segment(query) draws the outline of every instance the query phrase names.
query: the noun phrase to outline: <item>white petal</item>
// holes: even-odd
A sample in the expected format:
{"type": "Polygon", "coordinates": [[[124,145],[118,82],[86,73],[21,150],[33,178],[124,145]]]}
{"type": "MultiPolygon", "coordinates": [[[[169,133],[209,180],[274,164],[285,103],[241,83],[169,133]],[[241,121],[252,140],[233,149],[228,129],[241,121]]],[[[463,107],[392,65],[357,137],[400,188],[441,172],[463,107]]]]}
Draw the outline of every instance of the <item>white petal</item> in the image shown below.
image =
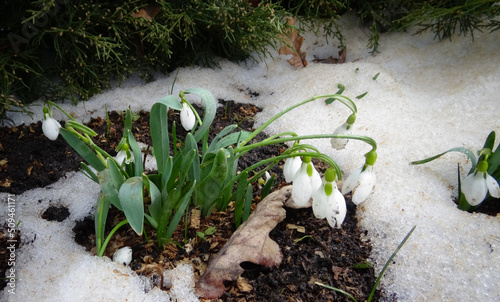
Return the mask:
{"type": "MultiPolygon", "coordinates": [[[[347,139],[339,138],[331,138],[330,142],[333,149],[341,150],[344,149],[348,141],[347,139]]],[[[337,128],[333,133],[335,135],[345,135],[349,134],[352,130],[347,130],[347,122],[337,128]]]]}
{"type": "Polygon", "coordinates": [[[183,103],[182,108],[180,115],[181,124],[186,131],[190,131],[194,126],[196,119],[194,114],[190,107],[185,103],[183,103]]]}
{"type": "Polygon", "coordinates": [[[113,261],[116,262],[120,263],[124,265],[129,265],[132,259],[132,250],[130,247],[126,246],[116,251],[113,256],[113,261]]]}
{"type": "Polygon", "coordinates": [[[285,181],[289,183],[290,182],[292,182],[295,176],[300,169],[302,164],[302,159],[298,156],[293,158],[288,158],[285,162],[283,170],[283,173],[285,177],[285,181]]]}
{"type": "Polygon", "coordinates": [[[47,114],[45,114],[45,118],[43,122],[42,123],[42,130],[45,136],[51,140],[55,141],[57,138],[59,134],[59,128],[61,127],[60,123],[51,117],[47,114]]]}
{"type": "Polygon", "coordinates": [[[120,150],[115,157],[115,160],[119,163],[117,164],[122,165],[124,161],[127,164],[129,164],[134,160],[133,153],[130,153],[130,158],[127,159],[127,155],[125,151],[121,150],[120,150]]]}
{"type": "Polygon", "coordinates": [[[461,187],[462,193],[464,194],[467,201],[471,206],[475,206],[481,203],[485,198],[488,192],[486,181],[484,178],[484,172],[477,172],[468,175],[463,181],[461,187]]]}
{"type": "Polygon", "coordinates": [[[365,201],[367,197],[371,194],[375,186],[376,182],[376,177],[374,172],[373,174],[373,167],[369,165],[360,175],[357,186],[353,190],[352,198],[352,202],[357,205],[365,201]]]}
{"type": "Polygon", "coordinates": [[[344,195],[352,191],[357,184],[359,179],[362,168],[363,167],[361,167],[350,174],[348,178],[344,181],[342,188],[342,194],[344,194],[344,195]]]}
{"type": "Polygon", "coordinates": [[[321,177],[315,168],[312,166],[313,171],[313,175],[311,177],[311,189],[312,193],[315,193],[320,188],[322,184],[322,180],[321,177]]]}
{"type": "Polygon", "coordinates": [[[308,203],[312,195],[311,180],[307,173],[307,164],[303,163],[300,171],[298,172],[293,181],[292,193],[292,197],[295,203],[299,207],[305,207],[308,203]]]}
{"type": "Polygon", "coordinates": [[[491,175],[487,174],[486,178],[486,182],[490,195],[495,198],[500,198],[500,188],[498,183],[491,175]]]}
{"type": "Polygon", "coordinates": [[[317,191],[313,196],[313,200],[312,205],[313,213],[317,219],[322,219],[326,218],[328,209],[328,200],[327,202],[328,197],[325,192],[323,186],[321,189],[317,190],[317,191]]]}
{"type": "Polygon", "coordinates": [[[332,194],[329,196],[330,206],[329,214],[326,217],[329,224],[332,228],[340,228],[345,218],[347,210],[345,201],[344,197],[339,190],[334,190],[332,194]]]}

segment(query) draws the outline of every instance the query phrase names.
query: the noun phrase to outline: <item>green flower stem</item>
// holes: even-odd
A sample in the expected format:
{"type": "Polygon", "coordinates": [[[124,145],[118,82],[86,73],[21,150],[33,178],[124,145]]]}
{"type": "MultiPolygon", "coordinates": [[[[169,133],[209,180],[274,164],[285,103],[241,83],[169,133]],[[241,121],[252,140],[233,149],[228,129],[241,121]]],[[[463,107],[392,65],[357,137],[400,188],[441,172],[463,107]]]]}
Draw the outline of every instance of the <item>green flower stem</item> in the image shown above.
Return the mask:
{"type": "Polygon", "coordinates": [[[282,132],[284,133],[277,134],[269,137],[263,140],[264,141],[268,141],[279,137],[288,135],[293,137],[297,137],[299,135],[294,132],[282,132]]]}
{"type": "Polygon", "coordinates": [[[341,102],[351,109],[352,113],[357,113],[357,108],[353,101],[345,96],[337,94],[333,94],[331,95],[326,95],[316,96],[305,100],[282,111],[271,118],[263,124],[257,129],[253,132],[244,140],[240,144],[241,147],[245,146],[247,143],[262,131],[270,124],[288,112],[298,107],[310,102],[314,101],[318,99],[329,98],[333,98],[341,102]]]}
{"type": "Polygon", "coordinates": [[[57,108],[72,120],[75,121],[76,121],[73,117],[58,105],[55,103],[49,100],[46,103],[52,106],[55,106],[57,108]]]}
{"type": "Polygon", "coordinates": [[[108,235],[100,250],[98,252],[98,256],[101,257],[103,256],[105,249],[111,238],[118,229],[122,226],[128,223],[128,221],[129,220],[125,219],[115,226],[108,235]]]}
{"type": "Polygon", "coordinates": [[[290,141],[294,141],[310,139],[331,138],[353,139],[362,141],[372,146],[372,151],[376,151],[377,147],[376,142],[372,138],[364,136],[347,135],[325,134],[318,135],[308,135],[302,136],[281,138],[270,140],[266,140],[247,146],[237,147],[234,151],[237,156],[238,157],[251,150],[255,148],[267,145],[282,143],[290,141]]]}
{"type": "MultiPolygon", "coordinates": [[[[282,160],[293,157],[295,157],[290,154],[281,155],[263,160],[249,167],[242,171],[237,175],[227,182],[227,183],[221,190],[221,192],[227,190],[229,186],[233,186],[239,179],[243,175],[245,171],[248,172],[252,171],[258,167],[270,163],[274,163],[275,164],[282,160]]],[[[315,152],[301,152],[299,156],[308,156],[312,158],[315,158],[322,161],[326,163],[336,171],[339,180],[342,180],[340,168],[336,162],[328,156],[321,153],[315,152]]]]}

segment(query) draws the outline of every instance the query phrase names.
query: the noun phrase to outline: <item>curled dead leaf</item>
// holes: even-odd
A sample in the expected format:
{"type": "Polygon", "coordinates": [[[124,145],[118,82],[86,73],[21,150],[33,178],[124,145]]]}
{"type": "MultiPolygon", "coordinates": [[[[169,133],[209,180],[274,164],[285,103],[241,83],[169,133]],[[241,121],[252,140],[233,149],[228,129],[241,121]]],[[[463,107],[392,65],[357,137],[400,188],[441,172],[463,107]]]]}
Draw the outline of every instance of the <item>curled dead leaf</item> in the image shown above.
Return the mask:
{"type": "MultiPolygon", "coordinates": [[[[279,50],[279,54],[293,55],[293,57],[287,60],[289,64],[295,67],[305,67],[309,64],[306,59],[306,52],[302,52],[300,49],[303,43],[304,39],[303,37],[298,35],[296,28],[289,28],[285,33],[283,40],[286,43],[279,50]]],[[[287,17],[287,25],[295,25],[295,20],[291,17],[287,17]]]]}
{"type": "Polygon", "coordinates": [[[205,272],[196,283],[195,288],[197,295],[209,299],[214,299],[220,297],[226,290],[224,285],[224,281],[236,281],[245,270],[239,265],[243,262],[249,262],[270,267],[279,265],[282,260],[282,255],[278,244],[269,237],[269,232],[280,222],[285,219],[286,213],[283,206],[287,199],[291,198],[291,186],[287,186],[268,195],[265,199],[260,202],[255,210],[249,217],[247,221],[241,225],[231,237],[224,247],[208,266],[205,272]]]}
{"type": "Polygon", "coordinates": [[[318,63],[331,64],[341,64],[346,62],[346,48],[345,46],[337,53],[339,54],[339,58],[334,58],[331,56],[325,59],[315,59],[312,61],[318,63]]]}
{"type": "Polygon", "coordinates": [[[161,6],[150,4],[152,5],[148,5],[142,8],[131,16],[137,18],[141,17],[144,18],[148,20],[152,20],[161,10],[161,6]]]}

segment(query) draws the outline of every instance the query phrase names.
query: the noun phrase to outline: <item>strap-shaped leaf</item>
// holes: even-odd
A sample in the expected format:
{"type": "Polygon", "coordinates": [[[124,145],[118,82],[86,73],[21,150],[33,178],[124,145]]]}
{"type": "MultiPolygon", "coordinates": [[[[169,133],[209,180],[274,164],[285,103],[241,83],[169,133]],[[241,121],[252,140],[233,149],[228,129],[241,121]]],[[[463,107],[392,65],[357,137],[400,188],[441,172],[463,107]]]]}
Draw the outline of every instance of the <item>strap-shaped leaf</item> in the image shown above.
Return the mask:
{"type": "Polygon", "coordinates": [[[106,168],[104,164],[91,149],[74,134],[64,128],[60,128],[60,132],[63,137],[74,150],[92,167],[99,172],[106,168]]]}
{"type": "MultiPolygon", "coordinates": [[[[198,155],[192,157],[194,158],[193,159],[191,165],[189,168],[188,180],[196,180],[198,183],[200,180],[200,160],[198,155]]],[[[190,133],[188,133],[185,140],[185,144],[183,148],[183,153],[185,153],[189,152],[193,150],[197,151],[198,149],[197,144],[195,140],[193,135],[190,133]]]]}
{"type": "Polygon", "coordinates": [[[466,155],[470,160],[472,164],[471,172],[475,169],[477,164],[476,157],[473,152],[468,149],[461,147],[456,147],[458,148],[453,148],[448,150],[444,152],[429,158],[417,161],[414,161],[410,163],[413,165],[417,165],[427,163],[440,157],[445,154],[449,152],[460,152],[466,155]]]}
{"type": "Polygon", "coordinates": [[[495,139],[495,131],[491,131],[487,138],[483,147],[483,148],[487,148],[491,150],[493,150],[495,139]]]}
{"type": "Polygon", "coordinates": [[[167,107],[170,108],[177,110],[182,110],[182,105],[178,98],[173,95],[168,95],[157,101],[157,103],[162,104],[167,107]]]}
{"type": "Polygon", "coordinates": [[[81,169],[80,170],[83,174],[92,180],[97,183],[99,183],[97,176],[94,171],[90,169],[90,168],[86,163],[82,162],[80,164],[81,169]]]}
{"type": "Polygon", "coordinates": [[[156,221],[158,221],[161,213],[162,206],[161,197],[161,193],[157,186],[153,183],[155,182],[150,181],[149,177],[143,174],[142,178],[145,186],[150,196],[151,200],[151,202],[148,208],[152,218],[156,221]]]}
{"type": "Polygon", "coordinates": [[[163,244],[167,244],[172,236],[184,213],[186,209],[189,204],[194,188],[196,184],[196,181],[194,181],[187,192],[184,195],[181,199],[180,203],[165,233],[163,239],[162,237],[162,242],[163,244]]]}
{"type": "Polygon", "coordinates": [[[134,155],[134,175],[137,176],[141,176],[143,173],[143,165],[142,152],[131,131],[128,131],[127,136],[128,134],[128,139],[129,143],[134,155]]]}
{"type": "Polygon", "coordinates": [[[101,192],[99,195],[96,205],[94,214],[95,216],[95,227],[96,241],[97,251],[99,252],[104,241],[105,227],[109,209],[111,203],[107,197],[101,192]]]}
{"type": "Polygon", "coordinates": [[[162,103],[156,102],[152,107],[150,114],[150,128],[153,147],[153,152],[157,165],[158,170],[160,175],[162,173],[167,160],[170,155],[170,151],[168,127],[168,107],[162,103]]]}
{"type": "Polygon", "coordinates": [[[214,119],[216,114],[216,109],[217,103],[215,99],[211,93],[207,90],[200,88],[192,88],[183,92],[189,94],[195,94],[199,96],[204,103],[205,107],[204,118],[202,124],[198,129],[194,135],[196,142],[199,142],[203,137],[209,130],[214,119]]]}
{"type": "Polygon", "coordinates": [[[143,230],[144,216],[143,193],[143,184],[142,177],[138,176],[133,177],[128,179],[124,182],[120,188],[119,193],[120,202],[122,206],[122,209],[131,227],[138,235],[142,235],[143,230]]]}
{"type": "Polygon", "coordinates": [[[237,229],[241,223],[243,210],[245,201],[245,195],[247,184],[248,172],[244,171],[239,179],[238,182],[235,194],[235,225],[237,229]]]}
{"type": "Polygon", "coordinates": [[[115,183],[113,182],[113,178],[111,175],[110,169],[108,168],[98,172],[97,176],[100,184],[101,191],[107,199],[108,200],[116,207],[120,210],[122,210],[122,208],[118,194],[118,191],[121,186],[115,186],[115,183]]]}

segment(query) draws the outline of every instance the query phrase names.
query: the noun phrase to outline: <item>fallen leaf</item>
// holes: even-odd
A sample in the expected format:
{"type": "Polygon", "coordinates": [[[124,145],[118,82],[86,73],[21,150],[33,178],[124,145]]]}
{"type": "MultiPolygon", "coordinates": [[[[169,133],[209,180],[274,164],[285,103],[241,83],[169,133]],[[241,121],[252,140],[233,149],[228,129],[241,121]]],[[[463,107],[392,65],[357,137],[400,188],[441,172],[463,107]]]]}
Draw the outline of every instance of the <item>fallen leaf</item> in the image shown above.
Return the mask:
{"type": "Polygon", "coordinates": [[[236,282],[238,289],[242,292],[249,292],[253,289],[252,285],[250,285],[246,279],[242,277],[239,277],[236,282]]]}
{"type": "Polygon", "coordinates": [[[224,285],[224,281],[236,281],[245,270],[239,265],[243,262],[251,262],[260,265],[264,265],[268,267],[277,266],[282,262],[282,256],[279,245],[269,237],[269,232],[280,222],[285,219],[286,213],[283,207],[285,201],[291,197],[291,186],[287,186],[270,194],[258,204],[256,209],[249,217],[233,234],[229,240],[218,254],[209,265],[204,273],[196,283],[195,288],[197,295],[209,299],[219,298],[226,290],[224,285]]]}
{"type": "Polygon", "coordinates": [[[339,58],[334,58],[331,56],[325,59],[315,59],[312,61],[318,63],[333,64],[341,64],[346,62],[346,47],[344,47],[337,53],[339,54],[339,58]]]}
{"type": "MultiPolygon", "coordinates": [[[[303,43],[304,39],[302,36],[299,36],[295,28],[291,29],[291,27],[286,33],[283,39],[285,43],[279,50],[279,54],[293,55],[293,57],[287,60],[289,64],[295,67],[305,67],[309,64],[306,59],[306,52],[302,52],[300,49],[303,43]]],[[[295,20],[291,17],[287,17],[287,25],[295,25],[295,20]]]]}
{"type": "Polygon", "coordinates": [[[141,17],[144,18],[148,20],[152,20],[161,10],[161,6],[151,4],[142,8],[131,16],[137,18],[141,17]]]}

